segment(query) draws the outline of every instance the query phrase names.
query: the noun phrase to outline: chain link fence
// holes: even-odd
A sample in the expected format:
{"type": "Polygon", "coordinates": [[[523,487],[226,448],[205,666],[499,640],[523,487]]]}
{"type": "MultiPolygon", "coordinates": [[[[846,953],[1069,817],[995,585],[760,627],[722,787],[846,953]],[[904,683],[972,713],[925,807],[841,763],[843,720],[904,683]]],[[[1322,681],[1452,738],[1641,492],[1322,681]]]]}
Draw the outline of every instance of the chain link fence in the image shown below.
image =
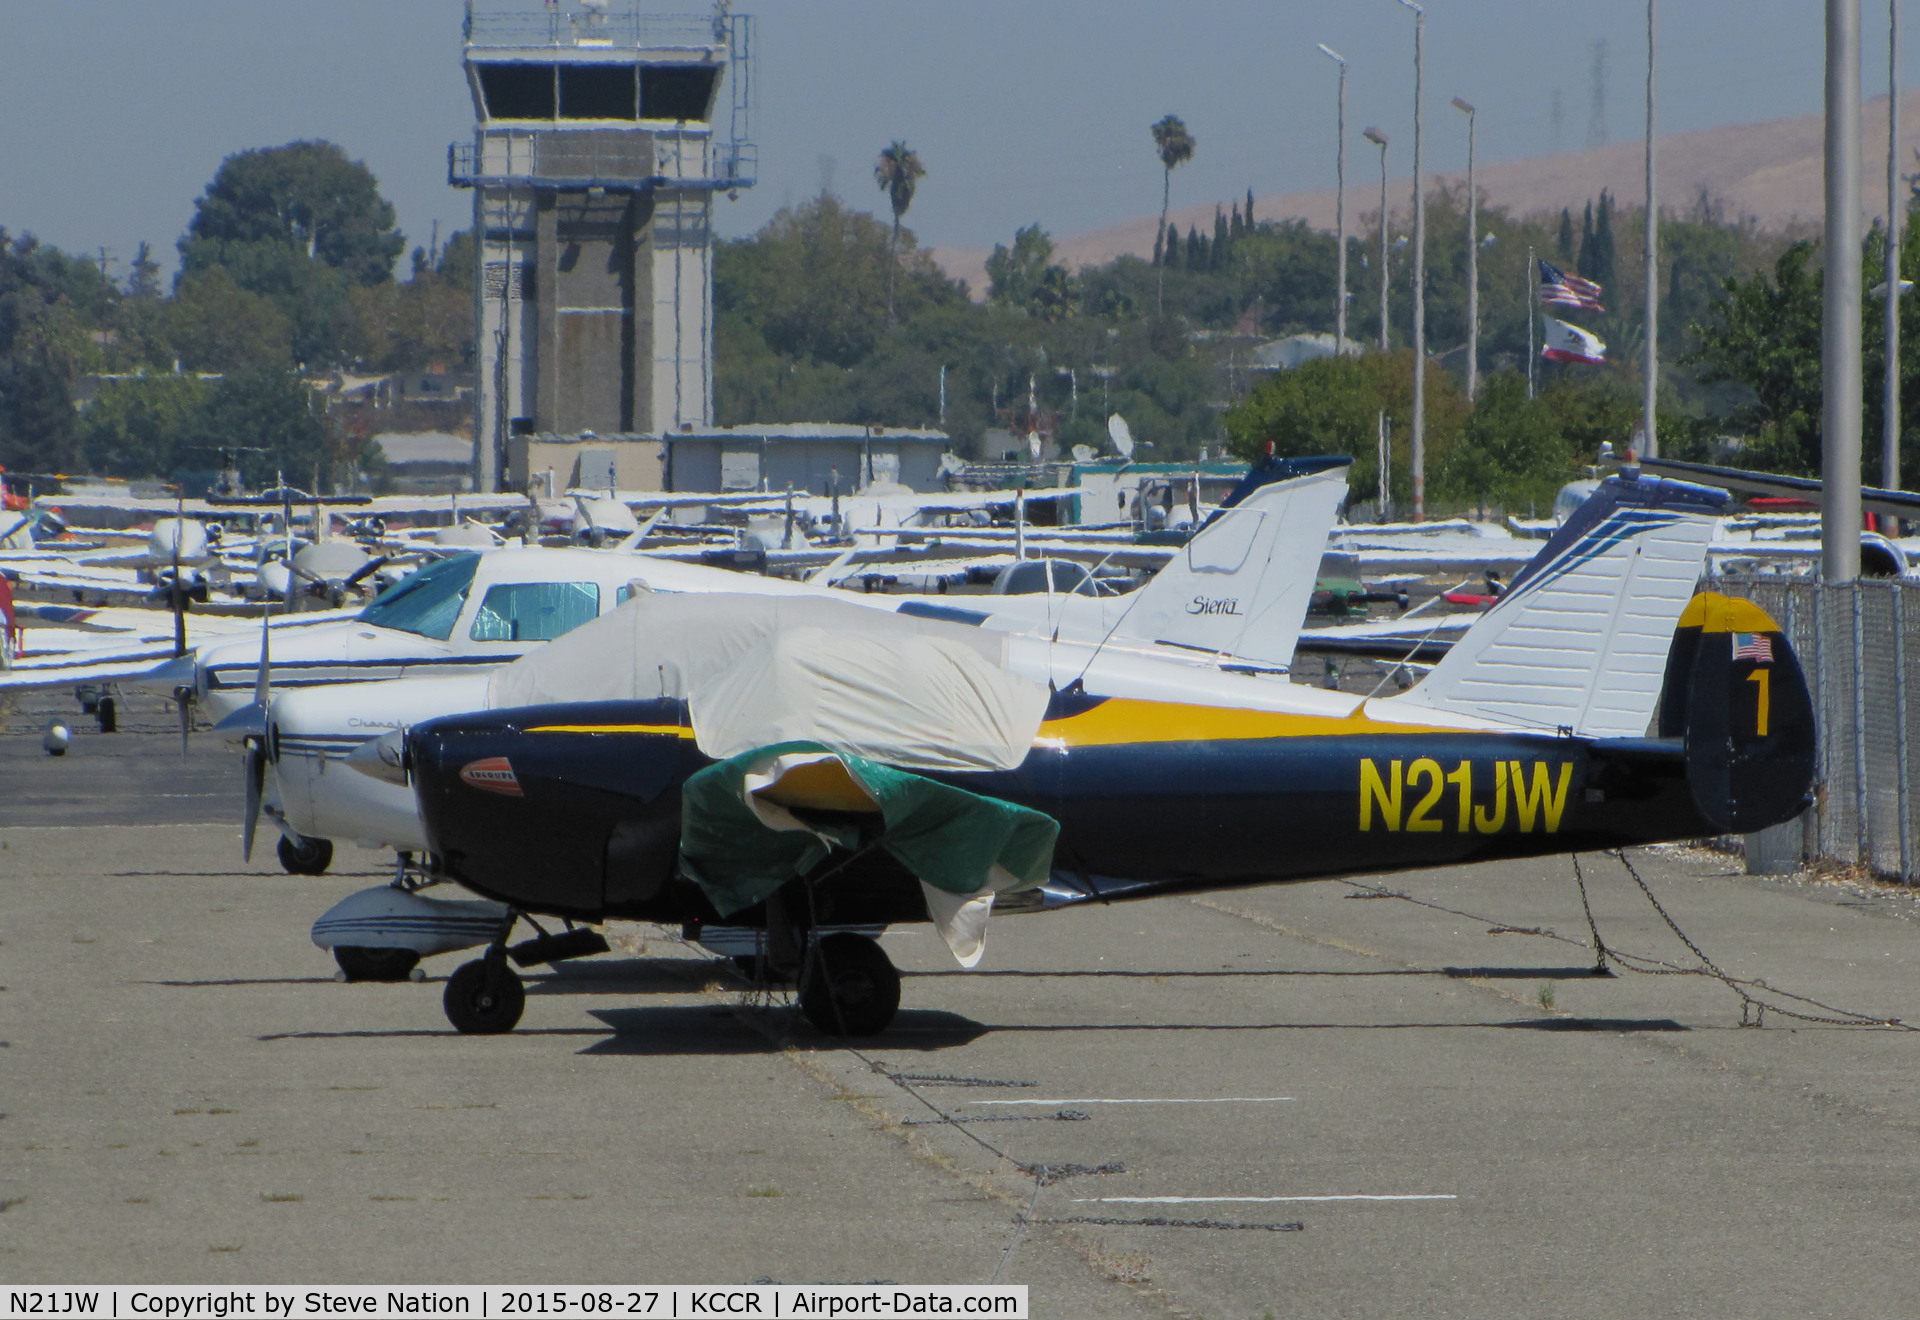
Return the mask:
{"type": "Polygon", "coordinates": [[[1920,878],[1915,844],[1920,806],[1913,795],[1912,753],[1920,734],[1920,587],[1898,580],[1871,580],[1831,586],[1809,579],[1725,576],[1709,579],[1706,589],[1753,600],[1778,622],[1795,649],[1812,690],[1817,726],[1815,803],[1797,820],[1746,838],[1750,871],[1788,870],[1816,858],[1858,865],[1908,883],[1920,878]]]}

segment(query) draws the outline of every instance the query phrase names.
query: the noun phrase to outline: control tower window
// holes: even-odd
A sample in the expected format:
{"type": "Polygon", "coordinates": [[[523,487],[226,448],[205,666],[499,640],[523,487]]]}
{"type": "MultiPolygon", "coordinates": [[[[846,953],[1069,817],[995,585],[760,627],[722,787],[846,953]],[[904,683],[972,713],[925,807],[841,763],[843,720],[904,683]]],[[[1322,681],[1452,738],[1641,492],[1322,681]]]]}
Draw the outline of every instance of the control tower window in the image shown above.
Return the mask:
{"type": "Polygon", "coordinates": [[[561,65],[559,73],[560,99],[560,119],[593,119],[634,120],[638,112],[635,68],[631,65],[561,65]]]}
{"type": "Polygon", "coordinates": [[[715,66],[686,66],[648,67],[641,74],[641,118],[650,120],[703,121],[709,120],[717,73],[715,66]]]}
{"type": "Polygon", "coordinates": [[[489,117],[493,119],[553,119],[555,115],[554,69],[552,65],[517,63],[486,63],[479,66],[478,74],[489,117]]]}

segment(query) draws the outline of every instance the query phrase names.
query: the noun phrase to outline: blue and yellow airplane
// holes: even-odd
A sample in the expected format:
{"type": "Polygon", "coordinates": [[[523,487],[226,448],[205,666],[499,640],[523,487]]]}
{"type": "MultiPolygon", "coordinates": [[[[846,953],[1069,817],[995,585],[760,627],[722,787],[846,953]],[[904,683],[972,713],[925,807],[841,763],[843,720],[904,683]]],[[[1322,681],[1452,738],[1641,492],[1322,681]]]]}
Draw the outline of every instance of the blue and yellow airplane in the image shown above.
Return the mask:
{"type": "MultiPolygon", "coordinates": [[[[899,978],[876,942],[848,929],[931,921],[966,965],[978,959],[988,911],[1045,911],[1104,901],[1501,858],[1548,855],[1754,830],[1790,819],[1804,807],[1814,770],[1814,723],[1806,683],[1786,636],[1756,605],[1695,590],[1721,491],[1641,476],[1611,479],[1548,543],[1496,604],[1412,690],[1382,699],[1319,689],[1201,655],[1180,671],[1123,649],[1012,638],[981,646],[979,629],[927,620],[910,637],[870,610],[847,630],[778,627],[714,674],[669,691],[663,661],[658,696],[485,711],[416,725],[404,750],[438,873],[510,908],[494,946],[449,980],[446,1011],[462,1031],[511,1031],[523,997],[508,956],[527,965],[605,948],[588,929],[506,944],[516,915],[546,914],[586,924],[616,918],[755,931],[760,972],[798,980],[803,1012],[829,1033],[879,1032],[898,1008],[899,978]]],[[[717,601],[663,604],[691,614],[667,631],[692,637],[699,611],[743,608],[717,601]]]]}

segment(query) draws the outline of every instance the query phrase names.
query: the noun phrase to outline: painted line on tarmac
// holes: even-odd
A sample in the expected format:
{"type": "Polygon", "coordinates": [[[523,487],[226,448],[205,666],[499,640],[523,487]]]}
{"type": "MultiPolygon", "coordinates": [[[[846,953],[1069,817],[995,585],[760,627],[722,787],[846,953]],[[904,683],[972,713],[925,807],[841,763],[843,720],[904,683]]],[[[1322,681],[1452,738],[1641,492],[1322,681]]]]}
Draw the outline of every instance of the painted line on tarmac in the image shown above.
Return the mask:
{"type": "Polygon", "coordinates": [[[1367,1201],[1430,1201],[1459,1199],[1456,1194],[1345,1194],[1335,1195],[1261,1196],[1128,1196],[1089,1198],[1074,1198],[1075,1202],[1145,1204],[1324,1202],[1367,1201]]]}
{"type": "Polygon", "coordinates": [[[1081,1098],[1059,1099],[1022,1099],[961,1102],[976,1105],[1015,1106],[1127,1105],[1164,1104],[1224,1104],[1293,1102],[1295,1097],[1226,1097],[1222,1098],[1081,1098]]]}

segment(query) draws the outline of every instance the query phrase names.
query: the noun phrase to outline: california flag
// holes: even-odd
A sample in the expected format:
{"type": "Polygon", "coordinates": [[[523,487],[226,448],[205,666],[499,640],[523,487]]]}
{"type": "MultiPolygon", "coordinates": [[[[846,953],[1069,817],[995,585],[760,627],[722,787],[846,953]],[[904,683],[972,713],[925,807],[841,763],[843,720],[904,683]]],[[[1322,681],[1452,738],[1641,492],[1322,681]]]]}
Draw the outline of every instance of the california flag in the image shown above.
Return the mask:
{"type": "Polygon", "coordinates": [[[1577,362],[1595,365],[1605,365],[1605,344],[1596,336],[1581,328],[1550,317],[1544,317],[1545,327],[1544,359],[1558,362],[1577,362]]]}

